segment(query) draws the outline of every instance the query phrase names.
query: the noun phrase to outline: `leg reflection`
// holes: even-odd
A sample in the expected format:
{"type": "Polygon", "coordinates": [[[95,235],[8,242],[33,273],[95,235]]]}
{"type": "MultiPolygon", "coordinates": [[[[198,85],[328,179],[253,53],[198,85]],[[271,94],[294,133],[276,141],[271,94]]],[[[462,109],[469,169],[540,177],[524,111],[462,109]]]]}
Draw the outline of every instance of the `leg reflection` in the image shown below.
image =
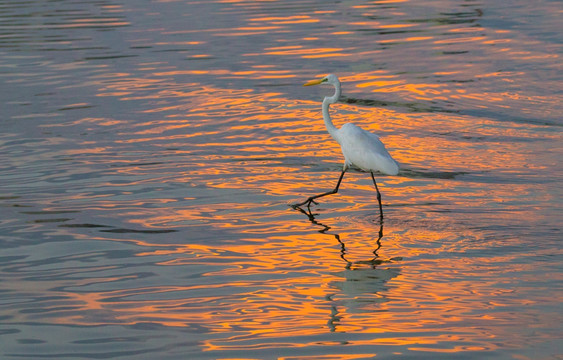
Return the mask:
{"type": "Polygon", "coordinates": [[[297,206],[293,208],[304,214],[308,217],[309,221],[315,225],[322,227],[319,231],[320,233],[334,236],[340,245],[341,249],[341,253],[340,257],[346,262],[346,268],[349,269],[352,265],[357,264],[371,265],[374,268],[385,261],[379,259],[378,251],[381,247],[381,240],[383,236],[383,221],[380,221],[380,227],[378,232],[378,236],[376,240],[376,247],[372,252],[374,256],[371,260],[364,260],[352,262],[347,259],[346,256],[347,253],[345,244],[342,240],[339,234],[331,233],[327,232],[331,229],[331,227],[318,221],[316,218],[316,214],[312,213],[309,206],[306,210],[297,206]]]}
{"type": "Polygon", "coordinates": [[[346,265],[341,271],[331,271],[332,277],[328,283],[325,298],[330,305],[330,311],[328,315],[327,326],[330,332],[340,332],[343,324],[349,325],[354,323],[354,318],[349,314],[367,313],[371,314],[374,306],[381,302],[388,301],[385,295],[388,290],[386,284],[400,273],[400,269],[395,266],[388,266],[400,257],[384,260],[378,254],[382,245],[381,240],[383,236],[383,222],[380,217],[380,225],[375,241],[372,258],[368,260],[352,261],[348,260],[348,255],[345,243],[340,235],[330,231],[331,227],[317,220],[318,214],[313,213],[309,207],[304,208],[296,207],[296,209],[306,216],[311,223],[320,227],[319,232],[334,237],[340,245],[340,256],[346,265]]]}

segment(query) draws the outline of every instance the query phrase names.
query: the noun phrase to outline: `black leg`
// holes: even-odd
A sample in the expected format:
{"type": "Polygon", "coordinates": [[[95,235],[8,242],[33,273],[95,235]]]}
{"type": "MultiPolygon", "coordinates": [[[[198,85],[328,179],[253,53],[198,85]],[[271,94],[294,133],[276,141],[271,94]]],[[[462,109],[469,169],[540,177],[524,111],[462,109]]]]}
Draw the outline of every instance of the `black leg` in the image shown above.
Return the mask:
{"type": "Polygon", "coordinates": [[[346,171],[345,167],[341,173],[336,186],[333,190],[317,195],[309,197],[308,199],[300,203],[292,205],[294,208],[299,207],[305,204],[309,207],[312,201],[313,203],[315,198],[316,199],[325,196],[337,193],[342,180],[344,175],[346,171]]]}
{"type": "Polygon", "coordinates": [[[375,178],[372,171],[371,173],[370,171],[372,179],[374,183],[377,193],[377,197],[379,205],[380,213],[380,219],[383,219],[383,212],[382,208],[381,195],[378,189],[378,187],[375,178]]]}

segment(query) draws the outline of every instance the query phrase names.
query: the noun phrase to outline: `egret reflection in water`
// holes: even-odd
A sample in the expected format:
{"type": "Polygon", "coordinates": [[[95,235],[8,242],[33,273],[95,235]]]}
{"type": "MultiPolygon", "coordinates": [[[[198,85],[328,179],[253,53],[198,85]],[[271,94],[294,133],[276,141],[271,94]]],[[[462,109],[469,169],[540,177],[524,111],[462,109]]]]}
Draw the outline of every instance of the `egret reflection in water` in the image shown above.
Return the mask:
{"type": "Polygon", "coordinates": [[[332,227],[320,222],[315,218],[317,214],[313,214],[309,206],[306,210],[296,205],[294,208],[308,217],[309,221],[313,224],[323,228],[319,231],[320,233],[333,236],[339,244],[341,248],[341,257],[346,263],[346,269],[352,269],[354,265],[369,265],[373,268],[384,263],[389,263],[395,260],[400,260],[399,258],[395,258],[387,260],[380,259],[378,253],[382,245],[381,241],[383,237],[383,223],[381,220],[377,237],[374,242],[374,250],[371,251],[373,258],[368,260],[351,261],[347,259],[347,251],[345,243],[339,233],[329,232],[332,227]]]}
{"type": "Polygon", "coordinates": [[[381,265],[394,263],[401,260],[400,256],[390,259],[382,259],[378,253],[382,246],[383,230],[383,222],[380,221],[377,235],[374,239],[374,249],[370,252],[374,255],[370,259],[364,260],[352,261],[347,258],[348,253],[345,242],[338,233],[330,232],[331,226],[317,220],[317,214],[313,214],[310,208],[304,209],[300,207],[294,207],[308,217],[309,221],[313,224],[320,227],[319,233],[334,237],[340,245],[340,256],[346,263],[343,270],[333,273],[336,279],[328,283],[332,293],[326,295],[326,299],[331,302],[331,311],[327,325],[331,332],[339,332],[339,325],[344,325],[348,314],[366,313],[366,308],[371,308],[386,300],[385,293],[388,289],[388,282],[400,274],[400,268],[388,268],[381,265]]]}

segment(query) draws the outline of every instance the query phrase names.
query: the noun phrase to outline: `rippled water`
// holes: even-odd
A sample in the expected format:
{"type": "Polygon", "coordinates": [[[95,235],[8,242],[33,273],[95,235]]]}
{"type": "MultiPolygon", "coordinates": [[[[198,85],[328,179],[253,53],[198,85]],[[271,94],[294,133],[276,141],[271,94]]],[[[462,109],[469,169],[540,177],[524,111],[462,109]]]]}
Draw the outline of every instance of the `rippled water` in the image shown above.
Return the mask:
{"type": "Polygon", "coordinates": [[[562,123],[561,1],[534,1],[275,1],[226,0],[206,1],[14,1],[0,0],[0,101],[2,109],[0,140],[0,358],[5,359],[69,358],[126,359],[561,359],[562,307],[562,123]],[[370,176],[349,171],[339,192],[302,211],[287,206],[334,187],[343,161],[339,147],[326,132],[320,114],[320,100],[332,89],[301,87],[303,82],[330,72],[341,76],[344,96],[331,112],[338,126],[349,120],[378,133],[403,168],[398,176],[378,176],[386,217],[381,224],[370,176]]]}

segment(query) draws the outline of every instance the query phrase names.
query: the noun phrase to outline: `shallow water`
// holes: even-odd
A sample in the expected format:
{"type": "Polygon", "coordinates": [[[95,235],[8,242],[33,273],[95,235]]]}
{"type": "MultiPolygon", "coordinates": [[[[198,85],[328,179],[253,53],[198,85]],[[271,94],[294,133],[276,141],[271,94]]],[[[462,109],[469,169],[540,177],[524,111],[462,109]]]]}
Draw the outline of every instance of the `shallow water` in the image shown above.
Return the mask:
{"type": "Polygon", "coordinates": [[[193,359],[561,359],[562,320],[562,172],[561,1],[397,1],[135,1],[0,1],[0,99],[2,107],[0,142],[0,294],[0,358],[193,359]],[[332,88],[302,88],[304,81],[332,72],[343,81],[343,98],[331,110],[337,126],[350,121],[379,134],[402,168],[398,176],[377,175],[386,215],[382,224],[370,175],[352,171],[346,174],[340,192],[300,211],[287,206],[334,187],[343,162],[339,147],[326,132],[320,114],[320,101],[332,88]]]}

